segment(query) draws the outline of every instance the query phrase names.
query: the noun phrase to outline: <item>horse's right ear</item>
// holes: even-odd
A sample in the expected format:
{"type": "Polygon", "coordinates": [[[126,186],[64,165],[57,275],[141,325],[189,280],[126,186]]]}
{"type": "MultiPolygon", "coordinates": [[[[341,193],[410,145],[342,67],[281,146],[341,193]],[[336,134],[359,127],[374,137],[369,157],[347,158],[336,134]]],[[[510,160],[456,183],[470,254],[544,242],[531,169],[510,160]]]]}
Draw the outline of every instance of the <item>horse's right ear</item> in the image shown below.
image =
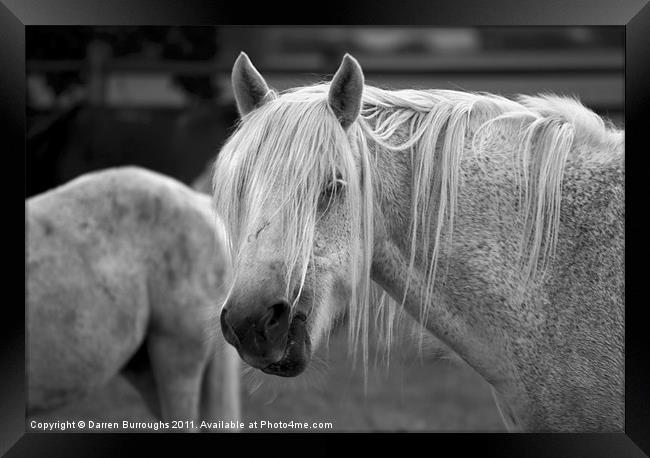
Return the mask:
{"type": "Polygon", "coordinates": [[[247,55],[243,52],[241,52],[234,64],[232,71],[231,78],[233,90],[238,110],[241,116],[243,116],[262,105],[267,101],[275,98],[275,93],[269,88],[264,79],[251,62],[247,55]]]}
{"type": "Polygon", "coordinates": [[[364,76],[360,65],[351,55],[346,54],[343,59],[341,64],[331,82],[328,97],[328,102],[335,115],[344,129],[350,126],[360,114],[364,82],[364,76]]]}

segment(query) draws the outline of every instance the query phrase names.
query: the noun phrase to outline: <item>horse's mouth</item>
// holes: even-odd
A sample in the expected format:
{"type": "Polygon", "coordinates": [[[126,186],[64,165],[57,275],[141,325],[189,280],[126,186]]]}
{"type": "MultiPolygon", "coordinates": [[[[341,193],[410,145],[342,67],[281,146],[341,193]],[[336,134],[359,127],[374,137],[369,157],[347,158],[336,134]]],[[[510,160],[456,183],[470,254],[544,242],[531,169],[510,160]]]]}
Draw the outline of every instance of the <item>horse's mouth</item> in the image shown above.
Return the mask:
{"type": "Polygon", "coordinates": [[[283,356],[280,360],[261,369],[264,373],[286,377],[295,377],[305,370],[309,362],[311,355],[311,342],[306,327],[306,316],[302,314],[298,314],[292,319],[288,333],[287,345],[283,356]]]}

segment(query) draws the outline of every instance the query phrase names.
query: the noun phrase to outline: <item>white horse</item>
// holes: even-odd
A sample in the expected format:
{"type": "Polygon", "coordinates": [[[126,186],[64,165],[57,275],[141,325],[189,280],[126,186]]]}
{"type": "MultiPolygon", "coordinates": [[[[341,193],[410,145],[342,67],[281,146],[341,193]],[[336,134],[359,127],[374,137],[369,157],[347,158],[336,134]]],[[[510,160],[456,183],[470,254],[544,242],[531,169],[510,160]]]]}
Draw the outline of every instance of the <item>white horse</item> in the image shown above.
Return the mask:
{"type": "Polygon", "coordinates": [[[331,83],[275,93],[242,53],[233,67],[232,82],[242,122],[220,152],[215,169],[215,205],[228,230],[235,271],[233,285],[220,315],[224,336],[249,364],[267,373],[293,377],[302,371],[336,315],[348,306],[351,348],[361,347],[365,363],[369,322],[383,316],[387,328],[405,310],[473,367],[491,384],[505,423],[510,430],[563,431],[621,431],[623,427],[624,353],[624,134],[606,125],[602,119],[574,100],[549,95],[511,100],[494,95],[449,91],[383,90],[365,85],[360,65],[347,54],[331,83]],[[395,304],[375,307],[369,299],[371,280],[383,288],[395,304]]]}
{"type": "Polygon", "coordinates": [[[26,273],[28,414],[64,405],[105,384],[116,375],[122,374],[134,384],[153,413],[165,420],[193,421],[197,429],[199,420],[239,420],[238,360],[223,341],[217,315],[231,277],[231,267],[224,251],[225,234],[214,213],[209,197],[195,192],[173,179],[142,169],[127,167],[87,174],[60,187],[26,200],[26,273]]]}

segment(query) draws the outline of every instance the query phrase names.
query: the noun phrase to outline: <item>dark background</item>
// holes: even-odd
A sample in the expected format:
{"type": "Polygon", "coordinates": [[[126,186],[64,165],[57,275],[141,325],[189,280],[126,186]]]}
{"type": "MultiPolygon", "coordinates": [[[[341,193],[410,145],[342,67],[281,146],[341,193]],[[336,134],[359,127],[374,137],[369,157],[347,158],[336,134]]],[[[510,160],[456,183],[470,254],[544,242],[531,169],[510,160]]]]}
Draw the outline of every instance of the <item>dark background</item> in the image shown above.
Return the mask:
{"type": "Polygon", "coordinates": [[[328,79],[337,68],[345,51],[359,59],[369,84],[387,88],[442,88],[494,92],[507,95],[549,92],[579,97],[587,106],[623,125],[623,93],[624,30],[617,27],[494,27],[465,28],[361,27],[27,27],[26,41],[27,91],[27,196],[39,193],[91,170],[126,164],[138,164],[191,183],[203,172],[237,119],[229,82],[231,66],[239,52],[245,50],[272,87],[280,90],[328,79]]]}

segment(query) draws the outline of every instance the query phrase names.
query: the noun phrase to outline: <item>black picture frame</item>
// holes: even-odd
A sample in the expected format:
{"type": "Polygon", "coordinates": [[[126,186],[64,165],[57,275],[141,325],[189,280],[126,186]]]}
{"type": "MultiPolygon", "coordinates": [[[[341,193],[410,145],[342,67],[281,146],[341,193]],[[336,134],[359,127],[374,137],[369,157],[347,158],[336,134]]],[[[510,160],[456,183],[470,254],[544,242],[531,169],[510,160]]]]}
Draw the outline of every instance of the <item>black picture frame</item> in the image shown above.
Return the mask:
{"type": "MultiPolygon", "coordinates": [[[[422,448],[433,455],[448,450],[462,454],[469,452],[500,456],[572,456],[607,457],[647,456],[650,451],[650,416],[649,335],[645,313],[647,301],[640,292],[645,272],[644,253],[634,241],[644,229],[642,212],[632,208],[648,192],[641,188],[645,168],[636,164],[647,156],[647,113],[650,106],[650,7],[647,0],[612,1],[608,0],[495,0],[488,2],[457,0],[421,2],[329,2],[310,8],[303,4],[290,7],[271,2],[266,5],[233,3],[229,5],[203,0],[182,1],[168,0],[0,0],[0,116],[5,160],[18,160],[25,148],[25,28],[31,25],[206,25],[229,24],[310,24],[460,26],[482,26],[611,25],[625,27],[626,41],[625,112],[627,159],[633,162],[626,167],[626,401],[625,434],[420,434],[414,435],[372,434],[372,446],[386,452],[408,453],[422,448]],[[300,17],[289,17],[287,11],[300,11],[300,17]]],[[[338,440],[370,439],[369,435],[325,434],[239,435],[111,434],[50,434],[25,432],[25,354],[24,309],[7,299],[3,307],[0,368],[0,451],[8,456],[111,456],[130,452],[133,446],[145,446],[149,453],[153,447],[187,452],[201,445],[215,453],[238,447],[247,455],[285,447],[318,455],[339,454],[338,440]]],[[[6,210],[19,213],[16,184],[3,180],[6,210]]],[[[15,216],[6,235],[5,244],[20,237],[15,216]]]]}

